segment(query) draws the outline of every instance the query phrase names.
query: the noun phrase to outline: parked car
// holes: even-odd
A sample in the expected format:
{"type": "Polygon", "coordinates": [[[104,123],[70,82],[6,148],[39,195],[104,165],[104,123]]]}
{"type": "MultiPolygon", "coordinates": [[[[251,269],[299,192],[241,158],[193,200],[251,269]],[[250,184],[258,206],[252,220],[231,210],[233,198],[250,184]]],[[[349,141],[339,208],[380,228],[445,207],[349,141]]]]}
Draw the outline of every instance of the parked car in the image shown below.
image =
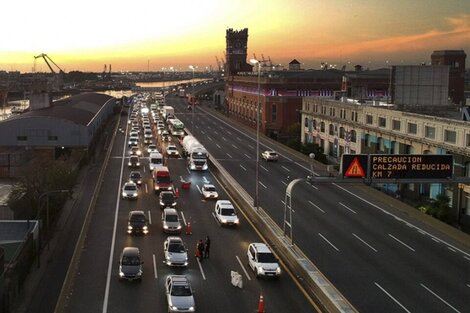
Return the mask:
{"type": "Polygon", "coordinates": [[[119,278],[132,281],[133,280],[141,280],[143,272],[142,267],[143,262],[141,261],[141,257],[139,249],[135,247],[125,247],[122,252],[120,256],[119,263],[119,278]]]}
{"type": "Polygon", "coordinates": [[[138,191],[137,184],[133,182],[130,181],[125,183],[124,184],[122,188],[122,198],[125,199],[137,199],[138,195],[138,191]]]}
{"type": "Polygon", "coordinates": [[[142,176],[140,172],[141,171],[131,171],[129,175],[129,181],[131,181],[138,185],[141,185],[142,183],[142,176]]]}
{"type": "Polygon", "coordinates": [[[168,307],[168,312],[195,312],[196,308],[192,289],[189,281],[185,275],[169,275],[165,280],[165,291],[168,307]]]}
{"type": "Polygon", "coordinates": [[[181,237],[171,236],[165,240],[164,245],[164,252],[165,260],[163,261],[166,265],[171,266],[186,267],[188,264],[188,251],[185,246],[181,237]]]}
{"type": "Polygon", "coordinates": [[[180,233],[182,228],[177,211],[173,208],[166,208],[163,210],[162,217],[162,223],[163,231],[169,233],[180,233]]]}
{"type": "Polygon", "coordinates": [[[262,243],[250,243],[247,251],[248,263],[251,268],[254,272],[257,277],[261,276],[265,276],[278,277],[281,273],[281,269],[279,265],[278,261],[270,249],[266,244],[262,243]]]}
{"type": "Polygon", "coordinates": [[[277,152],[271,150],[267,150],[267,151],[262,152],[262,158],[266,160],[267,161],[278,161],[279,156],[277,152]]]}
{"type": "Polygon", "coordinates": [[[210,184],[204,184],[201,189],[202,195],[204,199],[216,199],[218,198],[218,194],[214,185],[210,184]]]}
{"type": "Polygon", "coordinates": [[[176,198],[174,193],[172,192],[174,191],[161,191],[159,195],[159,201],[160,209],[169,208],[174,208],[176,205],[176,198]]]}
{"type": "Polygon", "coordinates": [[[128,218],[128,222],[127,233],[130,234],[148,234],[149,230],[147,220],[144,212],[142,211],[130,211],[129,214],[128,218]]]}
{"type": "Polygon", "coordinates": [[[239,224],[239,220],[236,212],[235,209],[232,204],[229,200],[218,200],[215,205],[215,216],[218,222],[222,225],[237,225],[239,224]]]}

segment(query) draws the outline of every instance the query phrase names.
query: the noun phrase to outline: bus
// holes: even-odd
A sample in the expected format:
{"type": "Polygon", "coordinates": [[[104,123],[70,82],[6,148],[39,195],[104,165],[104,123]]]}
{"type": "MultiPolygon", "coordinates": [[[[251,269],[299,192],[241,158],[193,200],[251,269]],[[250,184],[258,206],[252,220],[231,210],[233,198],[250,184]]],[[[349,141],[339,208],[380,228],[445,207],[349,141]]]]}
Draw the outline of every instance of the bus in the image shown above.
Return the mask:
{"type": "Polygon", "coordinates": [[[184,131],[184,126],[183,122],[176,118],[174,119],[169,120],[169,128],[172,135],[177,136],[184,136],[185,132],[184,131]]]}

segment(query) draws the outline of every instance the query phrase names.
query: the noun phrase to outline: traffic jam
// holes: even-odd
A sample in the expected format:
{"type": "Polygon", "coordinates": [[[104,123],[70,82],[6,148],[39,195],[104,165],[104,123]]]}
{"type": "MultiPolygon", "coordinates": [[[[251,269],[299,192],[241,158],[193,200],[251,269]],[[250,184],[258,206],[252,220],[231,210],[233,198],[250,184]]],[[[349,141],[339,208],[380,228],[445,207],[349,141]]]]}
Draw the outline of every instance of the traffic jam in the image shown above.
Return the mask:
{"type": "MultiPolygon", "coordinates": [[[[165,96],[160,92],[150,94],[138,94],[133,97],[133,103],[128,112],[127,129],[120,129],[126,136],[127,155],[124,162],[127,167],[126,173],[123,177],[120,199],[124,202],[136,202],[144,193],[155,194],[155,207],[159,209],[162,218],[152,223],[151,211],[135,207],[129,210],[126,233],[130,236],[159,236],[164,238],[163,251],[164,260],[156,260],[167,266],[173,273],[164,277],[164,292],[169,312],[196,312],[196,302],[190,276],[184,274],[190,262],[196,262],[202,272],[201,262],[210,257],[212,237],[208,236],[192,239],[196,244],[185,242],[191,232],[191,222],[186,218],[181,210],[180,200],[187,195],[192,183],[190,179],[172,177],[172,166],[176,160],[183,162],[187,167],[188,177],[193,172],[204,172],[208,170],[209,154],[204,147],[195,137],[186,134],[184,124],[176,117],[174,107],[165,104],[165,96]]],[[[202,183],[195,186],[201,199],[211,207],[207,219],[213,218],[219,226],[237,229],[241,223],[237,208],[229,199],[221,199],[217,185],[210,182],[204,177],[202,183]]],[[[247,242],[244,266],[239,260],[246,277],[250,279],[247,269],[256,277],[269,277],[278,278],[282,272],[280,264],[268,245],[261,242],[247,242]]],[[[144,276],[142,251],[137,246],[130,246],[116,247],[120,252],[118,263],[119,281],[141,282],[144,276]]],[[[242,287],[242,276],[232,272],[232,285],[242,287]]],[[[277,160],[276,155],[268,155],[266,159],[277,160]]],[[[154,267],[156,278],[155,254],[154,267]]]]}

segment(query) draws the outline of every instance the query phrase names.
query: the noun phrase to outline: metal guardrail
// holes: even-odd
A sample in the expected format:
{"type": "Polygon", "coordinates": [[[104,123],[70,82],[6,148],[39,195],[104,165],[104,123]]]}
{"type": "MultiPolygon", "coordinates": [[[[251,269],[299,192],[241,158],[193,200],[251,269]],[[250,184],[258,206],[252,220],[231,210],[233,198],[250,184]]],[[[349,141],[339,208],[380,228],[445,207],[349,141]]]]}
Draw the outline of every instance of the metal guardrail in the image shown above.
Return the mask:
{"type": "Polygon", "coordinates": [[[210,155],[209,160],[209,167],[211,171],[218,179],[236,202],[245,214],[256,226],[266,241],[284,264],[297,276],[299,284],[303,287],[305,291],[324,312],[345,313],[354,313],[358,312],[347,300],[329,281],[296,245],[291,244],[289,238],[285,236],[282,230],[260,206],[257,212],[253,204],[253,199],[243,188],[225,169],[215,158],[210,155]]]}

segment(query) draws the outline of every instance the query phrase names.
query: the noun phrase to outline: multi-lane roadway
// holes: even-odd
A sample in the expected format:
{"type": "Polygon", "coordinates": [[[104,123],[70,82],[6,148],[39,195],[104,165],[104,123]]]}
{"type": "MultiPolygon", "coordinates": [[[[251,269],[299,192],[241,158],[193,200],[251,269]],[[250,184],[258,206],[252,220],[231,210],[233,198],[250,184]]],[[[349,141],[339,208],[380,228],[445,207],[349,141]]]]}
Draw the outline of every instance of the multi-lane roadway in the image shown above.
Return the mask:
{"type": "Polygon", "coordinates": [[[195,292],[196,312],[254,312],[258,307],[260,293],[264,296],[265,305],[267,312],[315,312],[314,306],[304,295],[285,267],[280,279],[257,279],[247,265],[246,250],[250,242],[258,242],[263,241],[240,212],[240,223],[238,227],[221,227],[213,217],[214,201],[206,201],[202,199],[200,188],[204,182],[210,182],[217,187],[220,199],[229,199],[225,192],[210,172],[188,172],[185,160],[180,158],[170,158],[167,163],[175,186],[179,188],[177,207],[181,221],[185,226],[181,235],[189,251],[189,266],[185,269],[170,268],[163,263],[163,243],[167,236],[162,232],[161,213],[153,187],[147,160],[144,156],[140,170],[144,178],[137,201],[120,199],[122,184],[127,180],[130,170],[127,165],[128,155],[127,138],[128,134],[127,121],[123,119],[120,126],[127,130],[116,135],[102,184],[76,274],[73,278],[73,287],[67,297],[66,312],[167,312],[167,305],[164,293],[164,279],[169,274],[182,274],[187,275],[195,292]],[[143,278],[141,282],[119,281],[118,262],[121,251],[125,246],[134,246],[139,248],[143,257],[143,278]],[[149,219],[150,233],[144,236],[132,236],[127,234],[127,218],[130,210],[143,210],[149,219]],[[197,239],[204,239],[207,234],[211,239],[211,257],[199,263],[194,256],[197,239]],[[236,271],[243,276],[243,289],[231,285],[231,271],[236,271]],[[182,190],[181,179],[191,180],[190,190],[182,190]],[[192,235],[186,235],[187,223],[191,224],[192,235]]]}
{"type": "MultiPolygon", "coordinates": [[[[293,241],[360,312],[470,312],[470,249],[466,246],[416,220],[399,211],[384,198],[376,198],[363,186],[330,183],[310,185],[304,183],[296,185],[293,196],[293,241]]],[[[180,119],[191,129],[191,122],[194,118],[193,134],[246,190],[254,198],[255,191],[256,134],[205,107],[198,107],[194,113],[187,111],[185,99],[168,96],[167,103],[174,106],[180,119]]],[[[274,149],[280,153],[279,162],[260,162],[259,175],[259,194],[260,204],[282,229],[283,225],[285,189],[290,179],[307,177],[310,167],[309,163],[270,141],[262,137],[260,151],[274,149]]]]}

